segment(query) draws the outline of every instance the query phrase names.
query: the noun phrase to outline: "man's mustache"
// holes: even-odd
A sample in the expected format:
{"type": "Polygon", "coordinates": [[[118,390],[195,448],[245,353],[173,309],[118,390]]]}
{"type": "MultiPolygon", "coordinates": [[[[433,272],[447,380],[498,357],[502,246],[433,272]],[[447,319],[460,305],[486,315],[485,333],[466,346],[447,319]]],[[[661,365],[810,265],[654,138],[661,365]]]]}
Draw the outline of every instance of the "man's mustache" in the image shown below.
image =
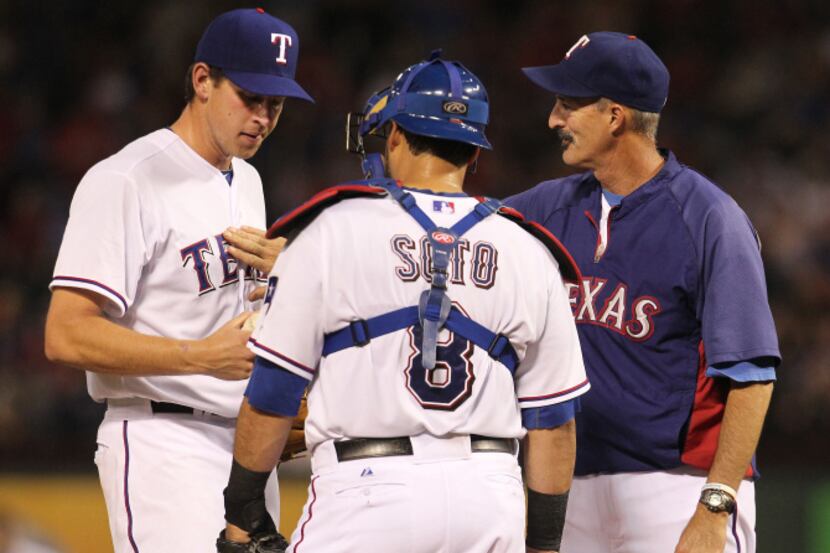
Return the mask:
{"type": "Polygon", "coordinates": [[[556,132],[558,138],[563,148],[567,147],[571,143],[573,142],[573,136],[569,133],[561,129],[557,129],[556,132]]]}

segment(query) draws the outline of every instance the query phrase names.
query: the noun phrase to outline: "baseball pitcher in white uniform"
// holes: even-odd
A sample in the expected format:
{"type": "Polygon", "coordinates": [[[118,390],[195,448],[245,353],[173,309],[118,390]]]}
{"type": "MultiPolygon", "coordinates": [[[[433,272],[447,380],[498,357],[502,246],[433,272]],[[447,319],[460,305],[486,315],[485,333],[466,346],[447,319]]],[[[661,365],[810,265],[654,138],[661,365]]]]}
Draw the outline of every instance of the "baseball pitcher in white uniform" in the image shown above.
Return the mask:
{"type": "MultiPolygon", "coordinates": [[[[77,187],[50,288],[53,293],[46,325],[46,355],[52,360],[86,370],[90,397],[107,405],[95,455],[116,553],[181,553],[213,550],[213,529],[224,523],[221,490],[231,467],[234,423],[254,358],[245,345],[251,332],[242,327],[256,305],[257,268],[270,267],[279,244],[264,238],[265,212],[261,179],[248,162],[277,124],[286,96],[312,100],[294,80],[300,42],[293,27],[259,9],[229,11],[215,19],[204,32],[186,80],[186,106],[173,125],[139,138],[89,170],[77,187]],[[240,250],[227,247],[229,241],[244,245],[240,250]]],[[[272,476],[267,497],[270,513],[278,514],[276,478],[272,476]]]]}
{"type": "Polygon", "coordinates": [[[531,236],[540,229],[495,202],[468,196],[461,191],[466,170],[489,144],[483,132],[488,118],[488,95],[478,78],[458,62],[445,61],[436,55],[405,70],[391,86],[372,97],[364,114],[350,119],[359,127],[358,149],[362,151],[362,134],[386,135],[386,158],[368,157],[364,166],[374,178],[329,189],[273,224],[268,236],[290,234],[291,238],[270,274],[262,316],[248,344],[257,358],[237,425],[233,467],[225,496],[227,525],[222,538],[244,544],[263,522],[262,489],[282,450],[303,393],[308,390],[306,433],[313,471],[305,510],[290,540],[289,552],[506,553],[558,551],[575,454],[573,415],[578,397],[589,389],[562,275],[577,279],[578,270],[552,235],[531,236]],[[518,442],[523,439],[530,514],[526,520],[522,471],[517,461],[518,442]]]}

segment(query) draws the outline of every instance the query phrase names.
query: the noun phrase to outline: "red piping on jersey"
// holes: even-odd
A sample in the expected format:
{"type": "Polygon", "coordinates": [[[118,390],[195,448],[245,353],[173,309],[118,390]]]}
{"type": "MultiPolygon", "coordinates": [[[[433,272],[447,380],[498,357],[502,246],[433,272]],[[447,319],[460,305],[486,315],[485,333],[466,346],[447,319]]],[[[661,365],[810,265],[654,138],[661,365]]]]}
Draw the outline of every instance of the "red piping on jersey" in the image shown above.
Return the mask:
{"type": "Polygon", "coordinates": [[[594,226],[597,232],[597,238],[594,257],[594,263],[598,263],[608,250],[610,243],[610,225],[613,212],[618,209],[618,206],[613,206],[609,211],[606,221],[606,241],[604,250],[600,254],[600,249],[602,245],[602,238],[600,229],[598,224],[591,213],[586,209],[585,214],[594,226]]]}
{"type": "Polygon", "coordinates": [[[551,394],[544,395],[540,396],[536,396],[522,397],[517,398],[519,402],[524,402],[535,401],[553,398],[568,394],[573,392],[589,384],[588,378],[584,380],[584,381],[577,385],[565,390],[551,394]]]}
{"type": "Polygon", "coordinates": [[[261,343],[250,337],[248,342],[255,347],[271,354],[283,360],[288,362],[295,367],[309,373],[309,374],[314,375],[316,371],[289,357],[269,348],[261,343]]]}
{"type": "MultiPolygon", "coordinates": [[[[701,340],[698,347],[699,359],[696,390],[686,437],[681,456],[681,461],[687,465],[708,471],[711,467],[718,446],[718,442],[727,396],[732,382],[726,378],[712,378],[705,375],[708,365],[705,354],[704,344],[701,340]]],[[[751,478],[754,474],[751,464],[744,475],[751,478]]]]}
{"type": "Polygon", "coordinates": [[[53,283],[64,288],[60,283],[54,281],[64,281],[85,283],[94,285],[103,289],[115,296],[122,304],[126,312],[128,308],[126,299],[123,296],[113,289],[97,281],[85,278],[62,275],[57,275],[53,277],[53,283]]]}
{"type": "Polygon", "coordinates": [[[308,517],[303,523],[300,530],[300,539],[294,547],[294,553],[297,553],[302,542],[304,541],[306,525],[308,524],[313,517],[313,508],[317,498],[316,489],[316,482],[319,476],[317,476],[311,479],[311,493],[312,499],[309,505],[309,512],[308,517]]]}

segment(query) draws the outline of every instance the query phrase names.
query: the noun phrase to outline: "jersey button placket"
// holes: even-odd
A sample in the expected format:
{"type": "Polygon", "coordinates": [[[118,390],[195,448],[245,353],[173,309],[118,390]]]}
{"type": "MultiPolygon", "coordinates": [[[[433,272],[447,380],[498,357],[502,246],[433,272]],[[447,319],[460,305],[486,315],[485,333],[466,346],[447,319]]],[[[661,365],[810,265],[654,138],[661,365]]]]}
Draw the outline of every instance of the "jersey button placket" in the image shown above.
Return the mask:
{"type": "Polygon", "coordinates": [[[607,250],[610,240],[610,229],[612,217],[615,211],[619,209],[619,206],[614,206],[609,211],[605,224],[605,237],[603,241],[603,236],[599,226],[591,219],[595,225],[598,233],[597,244],[594,257],[594,264],[598,263],[607,250]]]}

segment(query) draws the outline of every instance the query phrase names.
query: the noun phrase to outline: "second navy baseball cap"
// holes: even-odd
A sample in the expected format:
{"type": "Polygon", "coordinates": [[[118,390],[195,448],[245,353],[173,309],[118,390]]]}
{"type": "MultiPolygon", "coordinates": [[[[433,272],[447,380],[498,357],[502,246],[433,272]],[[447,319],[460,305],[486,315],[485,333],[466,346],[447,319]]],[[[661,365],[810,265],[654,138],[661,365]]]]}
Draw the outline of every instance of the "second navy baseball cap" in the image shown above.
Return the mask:
{"type": "Polygon", "coordinates": [[[635,36],[614,32],[595,32],[583,36],[571,48],[560,63],[554,65],[523,68],[524,73],[538,86],[562,96],[578,98],[604,97],[641,111],[659,113],[667,102],[669,83],[669,72],[661,60],[647,44],[635,36]]]}
{"type": "Polygon", "coordinates": [[[267,13],[261,8],[251,9],[237,9],[222,14],[212,21],[204,32],[197,46],[194,62],[203,62],[223,70],[225,76],[242,89],[257,95],[294,97],[313,102],[312,98],[295,80],[300,43],[296,31],[285,22],[267,13]]]}

